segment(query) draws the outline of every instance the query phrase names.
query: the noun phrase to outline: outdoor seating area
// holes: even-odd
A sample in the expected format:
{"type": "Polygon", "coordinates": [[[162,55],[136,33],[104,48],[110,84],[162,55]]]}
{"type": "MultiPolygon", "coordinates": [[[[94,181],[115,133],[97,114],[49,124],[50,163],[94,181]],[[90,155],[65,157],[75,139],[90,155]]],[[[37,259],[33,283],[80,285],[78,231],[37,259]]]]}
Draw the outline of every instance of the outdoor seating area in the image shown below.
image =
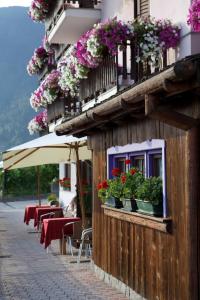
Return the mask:
{"type": "Polygon", "coordinates": [[[84,254],[87,258],[91,258],[92,254],[92,228],[84,229],[81,233],[81,218],[77,217],[64,217],[64,209],[61,207],[56,207],[45,205],[26,205],[24,213],[24,223],[29,226],[32,219],[32,224],[35,228],[35,232],[38,233],[38,241],[43,245],[47,252],[52,241],[57,240],[59,243],[60,255],[66,255],[67,253],[73,256],[76,251],[77,257],[77,263],[80,263],[84,254]],[[76,224],[77,226],[73,226],[76,224]]]}

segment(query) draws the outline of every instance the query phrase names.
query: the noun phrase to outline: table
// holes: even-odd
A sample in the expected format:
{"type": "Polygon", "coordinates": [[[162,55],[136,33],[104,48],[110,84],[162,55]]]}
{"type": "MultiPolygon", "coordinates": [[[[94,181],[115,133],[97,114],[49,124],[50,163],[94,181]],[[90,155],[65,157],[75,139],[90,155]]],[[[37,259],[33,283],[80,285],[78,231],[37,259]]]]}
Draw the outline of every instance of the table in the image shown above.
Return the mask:
{"type": "Polygon", "coordinates": [[[36,205],[29,205],[25,207],[24,219],[24,223],[26,223],[26,225],[29,225],[30,220],[33,219],[34,219],[34,215],[35,215],[36,208],[47,208],[51,206],[47,205],[40,205],[42,206],[36,205]]]}
{"type": "Polygon", "coordinates": [[[40,207],[36,208],[34,216],[34,227],[38,227],[36,228],[39,229],[39,225],[40,217],[41,215],[46,214],[52,212],[57,213],[55,214],[59,217],[63,217],[63,209],[60,207],[53,207],[39,208],[40,207]]]}
{"type": "MultiPolygon", "coordinates": [[[[44,219],[41,233],[40,243],[43,244],[44,242],[45,249],[50,245],[52,240],[54,240],[58,239],[62,240],[62,236],[63,232],[62,233],[63,227],[64,225],[70,222],[79,221],[80,221],[80,218],[78,217],[69,217],[67,218],[58,218],[44,219]]],[[[73,225],[69,226],[65,232],[67,234],[73,234],[73,225]]]]}

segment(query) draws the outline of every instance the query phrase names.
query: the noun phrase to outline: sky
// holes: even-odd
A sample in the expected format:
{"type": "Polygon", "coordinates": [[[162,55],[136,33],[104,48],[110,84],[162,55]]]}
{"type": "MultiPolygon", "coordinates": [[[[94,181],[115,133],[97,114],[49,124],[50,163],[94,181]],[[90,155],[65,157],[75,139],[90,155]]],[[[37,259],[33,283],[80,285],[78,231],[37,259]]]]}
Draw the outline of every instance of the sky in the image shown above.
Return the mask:
{"type": "Polygon", "coordinates": [[[16,6],[27,6],[27,8],[30,4],[32,0],[0,0],[0,7],[16,6]]]}

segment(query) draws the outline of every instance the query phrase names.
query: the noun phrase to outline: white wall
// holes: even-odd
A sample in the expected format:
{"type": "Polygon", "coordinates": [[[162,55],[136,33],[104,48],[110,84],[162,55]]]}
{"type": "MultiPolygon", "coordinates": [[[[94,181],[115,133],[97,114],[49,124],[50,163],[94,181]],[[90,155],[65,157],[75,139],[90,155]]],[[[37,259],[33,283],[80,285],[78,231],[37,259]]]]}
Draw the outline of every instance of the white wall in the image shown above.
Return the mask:
{"type": "MultiPolygon", "coordinates": [[[[75,163],[71,163],[70,165],[71,169],[71,191],[64,191],[62,187],[59,188],[59,200],[62,205],[67,206],[68,206],[71,201],[76,195],[76,165],[75,163]]],[[[59,179],[66,177],[65,170],[65,163],[60,163],[59,166],[59,179]]]]}
{"type": "Polygon", "coordinates": [[[188,10],[192,0],[150,0],[150,15],[156,18],[156,19],[165,18],[172,20],[174,23],[178,23],[180,24],[182,28],[181,33],[181,40],[180,47],[176,53],[176,59],[180,59],[188,55],[194,54],[200,52],[200,43],[198,42],[200,39],[200,34],[195,34],[195,38],[193,33],[191,33],[190,25],[189,27],[187,24],[187,20],[188,10]],[[195,44],[195,48],[194,46],[193,44],[195,44]]]}
{"type": "Polygon", "coordinates": [[[134,14],[134,10],[133,5],[134,1],[132,0],[102,0],[102,19],[103,21],[109,18],[116,16],[120,19],[125,21],[129,21],[133,19],[134,14]]]}

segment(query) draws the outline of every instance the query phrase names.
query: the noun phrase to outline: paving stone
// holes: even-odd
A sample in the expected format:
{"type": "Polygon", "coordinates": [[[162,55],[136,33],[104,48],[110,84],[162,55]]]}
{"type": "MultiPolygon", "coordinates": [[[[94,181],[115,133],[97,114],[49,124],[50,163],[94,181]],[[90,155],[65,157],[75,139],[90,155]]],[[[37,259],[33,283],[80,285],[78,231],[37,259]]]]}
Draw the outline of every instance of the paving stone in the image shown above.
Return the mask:
{"type": "Polygon", "coordinates": [[[91,263],[86,263],[78,265],[75,263],[69,263],[73,260],[76,260],[76,257],[66,256],[59,255],[59,245],[58,241],[53,241],[48,254],[40,244],[38,235],[34,233],[33,225],[26,226],[23,222],[24,207],[32,202],[20,202],[4,203],[0,202],[0,233],[1,237],[0,241],[0,300],[93,300],[123,300],[128,299],[113,288],[109,287],[106,283],[96,278],[92,268],[91,263]],[[8,256],[3,258],[1,256],[8,256]]]}

